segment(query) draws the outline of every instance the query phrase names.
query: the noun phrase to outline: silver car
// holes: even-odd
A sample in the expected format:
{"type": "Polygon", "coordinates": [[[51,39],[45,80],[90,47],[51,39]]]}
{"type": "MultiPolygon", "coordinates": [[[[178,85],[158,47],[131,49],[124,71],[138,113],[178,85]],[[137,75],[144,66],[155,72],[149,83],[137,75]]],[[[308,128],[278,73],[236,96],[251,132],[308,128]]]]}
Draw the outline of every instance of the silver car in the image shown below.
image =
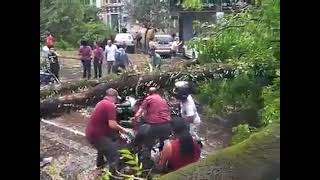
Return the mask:
{"type": "Polygon", "coordinates": [[[156,35],[155,36],[156,45],[156,50],[154,51],[160,55],[172,56],[171,55],[171,48],[173,40],[172,36],[170,35],[162,34],[158,34],[156,35]]]}
{"type": "Polygon", "coordinates": [[[127,47],[128,52],[133,53],[135,52],[135,43],[132,35],[128,33],[118,33],[115,38],[114,40],[114,44],[118,46],[121,45],[125,44],[127,47]]]}

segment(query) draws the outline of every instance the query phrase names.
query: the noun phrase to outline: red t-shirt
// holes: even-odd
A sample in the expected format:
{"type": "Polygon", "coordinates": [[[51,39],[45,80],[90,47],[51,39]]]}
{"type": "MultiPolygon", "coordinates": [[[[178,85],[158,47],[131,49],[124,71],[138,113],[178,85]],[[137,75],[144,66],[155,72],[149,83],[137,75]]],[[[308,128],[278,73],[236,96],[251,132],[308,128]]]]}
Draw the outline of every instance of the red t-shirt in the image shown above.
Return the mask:
{"type": "Polygon", "coordinates": [[[47,38],[47,46],[50,46],[48,47],[53,46],[54,42],[54,39],[52,35],[49,35],[47,38]]]}
{"type": "Polygon", "coordinates": [[[91,116],[86,129],[86,137],[90,143],[100,139],[102,137],[111,135],[116,132],[117,131],[115,131],[109,127],[109,125],[108,121],[111,120],[116,120],[116,108],[115,104],[107,99],[104,99],[98,103],[95,107],[95,109],[91,116]]]}
{"type": "Polygon", "coordinates": [[[151,124],[155,124],[164,123],[170,121],[170,110],[168,105],[165,99],[163,99],[160,95],[156,94],[152,94],[147,97],[146,98],[143,102],[141,106],[142,106],[142,108],[147,110],[146,115],[146,121],[151,124]]]}
{"type": "Polygon", "coordinates": [[[97,47],[99,48],[94,49],[93,54],[94,52],[94,58],[101,60],[103,57],[103,49],[101,47],[97,47]]]}
{"type": "Polygon", "coordinates": [[[81,46],[79,50],[79,55],[81,56],[81,60],[91,60],[92,50],[90,46],[81,46]]]}
{"type": "Polygon", "coordinates": [[[176,170],[187,165],[195,162],[199,160],[200,159],[201,149],[199,144],[196,144],[198,143],[194,141],[194,153],[191,155],[184,157],[183,158],[180,154],[180,146],[179,139],[174,139],[176,140],[170,140],[171,146],[171,155],[169,160],[168,158],[168,168],[169,172],[175,171],[176,170]]]}

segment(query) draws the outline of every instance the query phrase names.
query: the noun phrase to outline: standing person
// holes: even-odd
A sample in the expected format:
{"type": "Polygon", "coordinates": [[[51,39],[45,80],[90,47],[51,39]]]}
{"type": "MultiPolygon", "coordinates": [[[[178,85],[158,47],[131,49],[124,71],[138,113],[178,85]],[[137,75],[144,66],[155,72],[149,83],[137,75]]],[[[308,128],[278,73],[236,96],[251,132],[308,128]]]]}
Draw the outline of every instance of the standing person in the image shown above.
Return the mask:
{"type": "Polygon", "coordinates": [[[142,48],[141,39],[142,41],[142,34],[140,30],[136,32],[135,41],[136,39],[136,47],[140,49],[142,48]]]}
{"type": "Polygon", "coordinates": [[[92,54],[92,50],[87,41],[81,41],[81,48],[80,46],[79,52],[80,58],[83,65],[83,78],[91,79],[91,63],[92,57],[91,59],[92,54]]]}
{"type": "Polygon", "coordinates": [[[51,47],[48,54],[48,58],[50,66],[50,70],[53,75],[54,73],[54,75],[59,81],[59,75],[60,67],[58,59],[58,56],[60,56],[55,50],[53,47],[51,47]]]}
{"type": "Polygon", "coordinates": [[[156,38],[151,38],[149,42],[149,56],[151,57],[154,52],[155,52],[156,48],[156,38]]]}
{"type": "Polygon", "coordinates": [[[118,93],[115,89],[110,88],[106,91],[106,95],[104,99],[97,103],[88,123],[85,131],[86,137],[88,141],[98,152],[96,164],[97,168],[103,168],[106,162],[105,162],[104,158],[106,158],[108,163],[113,170],[116,168],[119,160],[118,148],[118,144],[116,141],[120,136],[119,132],[126,134],[130,132],[118,124],[116,118],[116,106],[115,104],[119,98],[118,93]]]}
{"type": "Polygon", "coordinates": [[[185,81],[179,81],[175,83],[175,87],[174,92],[176,96],[176,98],[180,101],[181,115],[184,120],[189,123],[190,130],[190,134],[198,141],[201,142],[201,140],[199,136],[198,135],[199,128],[201,123],[200,117],[197,111],[196,106],[193,99],[191,95],[191,89],[189,83],[185,81]]]}
{"type": "Polygon", "coordinates": [[[147,49],[149,51],[151,47],[150,46],[150,41],[152,41],[155,37],[155,33],[158,31],[154,28],[150,28],[152,29],[147,29],[146,34],[146,42],[148,46],[147,49]]]}
{"type": "Polygon", "coordinates": [[[114,69],[113,66],[115,61],[115,57],[117,48],[117,46],[111,43],[113,42],[110,39],[109,41],[108,39],[107,44],[105,47],[105,55],[107,63],[108,74],[110,74],[113,69],[114,69]]]}
{"type": "MultiPolygon", "coordinates": [[[[143,112],[145,111],[145,122],[147,126],[144,127],[144,129],[149,129],[148,132],[143,133],[148,138],[141,138],[146,140],[142,143],[147,147],[147,157],[150,157],[151,150],[154,145],[156,140],[160,140],[160,151],[164,144],[164,140],[168,139],[170,135],[171,131],[170,121],[171,119],[170,114],[170,110],[168,104],[164,98],[162,98],[155,87],[151,87],[149,90],[148,95],[144,100],[136,113],[133,122],[134,128],[138,122],[139,122],[143,112]]],[[[137,135],[139,138],[139,130],[137,135]]]]}
{"type": "Polygon", "coordinates": [[[100,43],[96,43],[95,46],[95,48],[93,52],[94,56],[94,60],[93,62],[94,66],[94,70],[95,78],[99,77],[100,79],[102,76],[102,70],[103,54],[103,50],[100,43]]]}
{"type": "Polygon", "coordinates": [[[169,142],[165,144],[163,150],[160,154],[160,158],[157,164],[157,169],[164,173],[168,173],[179,169],[189,164],[196,162],[200,159],[201,152],[201,148],[199,144],[193,138],[188,131],[188,126],[186,122],[178,117],[172,120],[171,123],[173,131],[173,137],[169,141],[169,142]]]}
{"type": "Polygon", "coordinates": [[[176,55],[179,49],[179,46],[183,43],[181,42],[183,41],[179,42],[179,38],[177,37],[175,37],[175,39],[171,46],[172,57],[176,57],[176,55]]]}
{"type": "Polygon", "coordinates": [[[54,47],[54,38],[50,32],[48,32],[46,40],[46,44],[48,48],[54,47]]]}
{"type": "Polygon", "coordinates": [[[132,65],[131,61],[130,61],[126,52],[126,46],[124,42],[123,44],[119,46],[116,52],[116,56],[115,67],[115,72],[118,72],[119,68],[123,69],[124,70],[128,69],[127,68],[130,64],[132,65]]]}
{"type": "Polygon", "coordinates": [[[154,68],[160,70],[161,66],[161,56],[157,53],[155,51],[151,51],[151,63],[153,67],[154,68]]]}

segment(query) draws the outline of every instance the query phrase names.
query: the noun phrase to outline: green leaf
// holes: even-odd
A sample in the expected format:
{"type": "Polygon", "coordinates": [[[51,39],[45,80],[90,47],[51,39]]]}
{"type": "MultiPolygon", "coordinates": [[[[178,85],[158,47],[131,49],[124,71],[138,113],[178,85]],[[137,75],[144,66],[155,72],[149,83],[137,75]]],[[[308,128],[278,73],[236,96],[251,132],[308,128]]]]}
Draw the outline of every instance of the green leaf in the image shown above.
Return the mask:
{"type": "Polygon", "coordinates": [[[136,162],[133,160],[131,160],[124,163],[131,165],[136,165],[136,162]]]}
{"type": "Polygon", "coordinates": [[[138,176],[140,176],[142,173],[142,171],[139,171],[135,174],[138,176]]]}
{"type": "Polygon", "coordinates": [[[122,154],[131,154],[131,152],[127,149],[122,149],[118,151],[122,154]]]}
{"type": "Polygon", "coordinates": [[[135,154],[135,160],[136,164],[139,164],[138,154],[135,154]]]}
{"type": "Polygon", "coordinates": [[[140,167],[136,167],[138,166],[131,168],[136,171],[137,171],[141,170],[140,167]]]}
{"type": "Polygon", "coordinates": [[[140,161],[140,165],[139,168],[142,169],[143,167],[142,163],[140,161]]]}
{"type": "Polygon", "coordinates": [[[130,154],[121,154],[121,156],[128,159],[133,160],[135,158],[130,154]]]}

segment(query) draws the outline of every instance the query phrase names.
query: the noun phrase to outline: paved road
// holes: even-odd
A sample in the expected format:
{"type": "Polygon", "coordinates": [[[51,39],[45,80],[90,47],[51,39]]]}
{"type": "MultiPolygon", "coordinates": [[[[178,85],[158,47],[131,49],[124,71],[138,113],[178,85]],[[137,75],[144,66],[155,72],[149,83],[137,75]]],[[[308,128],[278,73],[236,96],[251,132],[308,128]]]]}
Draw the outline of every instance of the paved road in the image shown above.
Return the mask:
{"type": "MultiPolygon", "coordinates": [[[[82,78],[82,65],[80,61],[79,60],[62,58],[60,60],[60,64],[61,68],[60,73],[61,81],[63,82],[75,80],[78,80],[82,78]]],[[[147,55],[141,54],[128,54],[129,58],[134,65],[137,65],[137,67],[142,68],[147,65],[147,64],[149,60],[147,55]]],[[[74,57],[78,56],[76,51],[61,51],[63,52],[58,52],[63,56],[69,56],[74,57]]],[[[103,76],[106,76],[107,68],[105,64],[103,66],[102,73],[103,71],[103,76]]],[[[92,78],[94,74],[93,67],[92,65],[92,67],[92,78]]]]}

